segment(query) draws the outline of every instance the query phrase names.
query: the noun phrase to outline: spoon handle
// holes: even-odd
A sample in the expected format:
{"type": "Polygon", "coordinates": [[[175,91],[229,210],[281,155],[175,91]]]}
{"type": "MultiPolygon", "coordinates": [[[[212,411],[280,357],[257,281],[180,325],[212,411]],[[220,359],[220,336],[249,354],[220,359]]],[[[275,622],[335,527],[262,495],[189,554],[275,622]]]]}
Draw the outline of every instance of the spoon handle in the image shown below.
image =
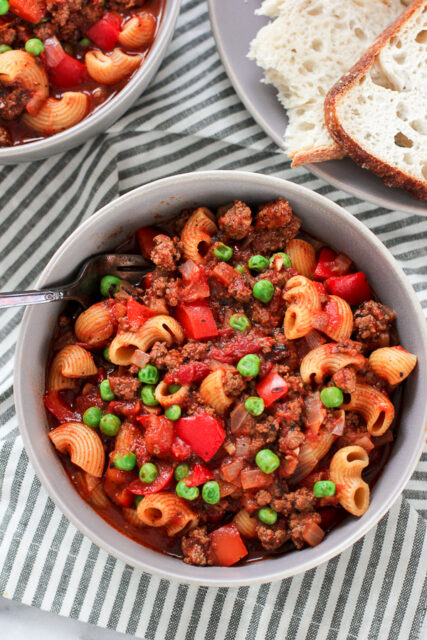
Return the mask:
{"type": "Polygon", "coordinates": [[[0,293],[0,309],[14,307],[32,305],[57,301],[64,300],[64,294],[62,290],[53,288],[39,291],[35,290],[20,292],[10,292],[0,293]]]}

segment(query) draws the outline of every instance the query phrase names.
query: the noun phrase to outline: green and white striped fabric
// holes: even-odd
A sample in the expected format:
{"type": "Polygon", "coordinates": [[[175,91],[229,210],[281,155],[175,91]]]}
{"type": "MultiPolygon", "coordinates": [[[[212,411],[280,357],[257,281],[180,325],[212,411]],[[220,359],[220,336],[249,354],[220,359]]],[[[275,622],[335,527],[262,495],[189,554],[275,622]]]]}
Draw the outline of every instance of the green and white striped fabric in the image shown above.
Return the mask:
{"type": "MultiPolygon", "coordinates": [[[[396,505],[364,539],[328,563],[294,578],[258,587],[210,588],[179,584],[142,573],[109,556],[80,534],[50,501],[31,468],[22,445],[13,404],[12,384],[13,354],[22,311],[13,309],[0,313],[0,594],[49,611],[130,633],[147,640],[197,639],[222,640],[265,639],[312,640],[353,639],[368,640],[415,640],[420,636],[427,596],[425,581],[427,494],[427,452],[422,459],[408,487],[396,505]]],[[[288,162],[250,117],[230,85],[215,48],[204,1],[184,0],[174,39],[153,85],[132,109],[105,134],[68,153],[44,161],[0,169],[0,289],[7,290],[30,288],[52,254],[78,224],[110,200],[137,186],[167,175],[201,169],[243,169],[276,175],[305,185],[339,203],[373,230],[402,265],[427,312],[427,217],[391,212],[353,198],[319,180],[302,167],[291,170],[288,162]]]]}

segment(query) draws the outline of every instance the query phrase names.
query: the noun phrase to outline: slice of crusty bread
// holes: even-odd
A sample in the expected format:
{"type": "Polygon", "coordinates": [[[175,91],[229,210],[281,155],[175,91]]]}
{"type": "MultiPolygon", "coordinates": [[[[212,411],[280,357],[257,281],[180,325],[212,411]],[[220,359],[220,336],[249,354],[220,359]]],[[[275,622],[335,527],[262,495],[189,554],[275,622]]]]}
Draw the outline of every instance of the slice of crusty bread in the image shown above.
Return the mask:
{"type": "Polygon", "coordinates": [[[352,157],[357,163],[379,175],[388,186],[402,186],[422,200],[427,200],[427,0],[414,0],[407,10],[384,31],[351,70],[341,78],[329,92],[325,101],[325,118],[329,131],[346,153],[352,157]]]}
{"type": "Polygon", "coordinates": [[[261,28],[250,47],[249,57],[265,70],[265,82],[277,87],[279,100],[287,110],[289,122],[285,135],[285,147],[288,154],[293,160],[293,166],[308,163],[343,157],[342,151],[330,135],[325,125],[323,111],[323,104],[326,93],[342,74],[351,67],[384,28],[402,12],[409,0],[265,0],[258,12],[274,19],[269,24],[261,28]]]}

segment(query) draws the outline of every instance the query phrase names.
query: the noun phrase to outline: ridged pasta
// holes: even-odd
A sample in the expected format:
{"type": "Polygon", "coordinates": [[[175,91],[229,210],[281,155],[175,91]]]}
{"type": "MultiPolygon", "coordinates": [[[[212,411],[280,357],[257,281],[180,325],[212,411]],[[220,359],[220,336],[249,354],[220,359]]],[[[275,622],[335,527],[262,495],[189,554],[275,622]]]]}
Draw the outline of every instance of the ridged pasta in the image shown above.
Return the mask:
{"type": "Polygon", "coordinates": [[[240,534],[249,539],[256,538],[256,517],[251,517],[249,513],[244,509],[242,509],[234,516],[233,521],[237,528],[240,534]]]}
{"type": "Polygon", "coordinates": [[[139,504],[137,508],[137,514],[139,518],[144,524],[154,527],[165,527],[169,536],[174,536],[186,527],[189,523],[193,523],[197,522],[197,516],[191,510],[186,502],[175,494],[170,492],[159,492],[159,493],[147,495],[139,504]]]}
{"type": "Polygon", "coordinates": [[[57,427],[48,433],[49,437],[56,449],[62,453],[68,453],[72,463],[84,470],[89,474],[98,478],[102,476],[105,462],[105,456],[103,444],[97,432],[84,424],[79,422],[68,422],[57,427]]]}
{"type": "Polygon", "coordinates": [[[171,346],[173,342],[181,345],[184,339],[184,334],[181,326],[175,319],[170,316],[164,315],[158,315],[148,319],[140,329],[136,332],[125,332],[117,334],[109,346],[109,355],[111,362],[117,365],[128,366],[131,362],[131,357],[136,349],[146,352],[156,341],[165,342],[167,346],[171,346]]]}
{"type": "Polygon", "coordinates": [[[286,252],[289,256],[291,260],[292,266],[299,274],[309,278],[313,277],[317,264],[315,251],[312,245],[301,239],[291,239],[286,246],[286,252]]]}
{"type": "Polygon", "coordinates": [[[118,42],[119,44],[127,49],[138,49],[149,45],[153,39],[156,29],[157,21],[154,15],[148,12],[142,11],[126,22],[119,35],[118,42]]]}
{"type": "Polygon", "coordinates": [[[313,314],[321,309],[320,297],[319,292],[314,282],[301,275],[298,275],[291,278],[287,283],[284,298],[288,305],[285,315],[284,322],[284,329],[285,337],[290,340],[303,337],[312,330],[311,318],[313,314]]]}
{"type": "Polygon", "coordinates": [[[332,339],[338,342],[341,342],[350,338],[353,328],[353,314],[350,305],[344,300],[338,296],[330,295],[328,302],[328,308],[327,323],[323,322],[323,318],[327,315],[322,313],[321,324],[318,324],[313,320],[313,326],[332,339]]]}
{"type": "Polygon", "coordinates": [[[328,452],[337,436],[325,430],[318,433],[317,437],[314,439],[306,440],[301,446],[298,460],[298,464],[295,471],[288,482],[292,485],[296,485],[310,473],[316,467],[319,462],[328,452]]]}
{"type": "Polygon", "coordinates": [[[200,386],[200,394],[205,404],[213,408],[218,415],[223,415],[232,403],[232,399],[227,396],[224,390],[223,381],[224,371],[220,368],[219,368],[207,376],[202,382],[200,386]]]}
{"type": "Polygon", "coordinates": [[[108,303],[100,302],[91,306],[80,314],[76,320],[74,329],[77,339],[81,342],[91,345],[96,345],[109,339],[114,332],[115,326],[108,303]]]}
{"type": "Polygon", "coordinates": [[[25,51],[16,49],[2,53],[0,57],[0,83],[6,86],[10,84],[19,83],[27,90],[33,92],[32,96],[26,106],[28,113],[35,114],[39,109],[49,95],[49,87],[48,78],[45,70],[37,58],[25,51]]]}
{"type": "Polygon", "coordinates": [[[162,380],[155,388],[155,397],[162,407],[168,407],[174,405],[178,405],[180,406],[184,403],[188,396],[190,387],[187,385],[180,386],[182,387],[174,393],[169,393],[168,389],[169,385],[162,380]]]}
{"type": "Polygon", "coordinates": [[[328,343],[320,346],[313,349],[306,354],[301,362],[300,369],[300,374],[304,383],[310,383],[313,378],[316,383],[320,384],[327,376],[331,376],[341,369],[352,364],[358,370],[364,366],[366,359],[362,354],[358,353],[352,355],[345,353],[339,352],[337,343],[328,343]]]}
{"type": "Polygon", "coordinates": [[[98,50],[92,50],[86,53],[85,57],[85,61],[88,73],[97,82],[108,85],[113,85],[129,76],[140,64],[142,59],[141,55],[128,55],[119,48],[115,48],[111,54],[107,55],[98,50]]]}
{"type": "Polygon", "coordinates": [[[407,351],[398,345],[394,347],[386,347],[377,349],[370,354],[369,361],[370,366],[377,375],[387,380],[390,384],[394,385],[398,384],[408,377],[416,365],[417,361],[417,356],[407,351]]]}
{"type": "Polygon", "coordinates": [[[90,353],[78,345],[68,345],[59,351],[54,358],[49,368],[48,385],[48,390],[75,389],[78,385],[77,378],[88,377],[97,374],[97,368],[90,353]]]}
{"type": "Polygon", "coordinates": [[[66,92],[58,99],[50,97],[45,100],[35,115],[24,114],[23,119],[27,124],[37,131],[47,134],[52,134],[60,132],[73,126],[82,120],[88,112],[89,106],[89,98],[84,92],[66,92]]]}
{"type": "Polygon", "coordinates": [[[207,207],[200,207],[195,210],[186,223],[181,233],[181,241],[185,258],[193,260],[194,263],[204,264],[206,260],[201,254],[199,248],[202,243],[210,247],[211,241],[211,237],[217,230],[214,214],[207,207]]]}
{"type": "Polygon", "coordinates": [[[330,464],[330,479],[335,483],[338,500],[342,507],[355,516],[361,517],[367,510],[369,506],[370,496],[370,491],[369,486],[361,477],[362,471],[369,463],[369,457],[366,450],[359,446],[355,445],[345,447],[338,450],[334,455],[330,464]]]}
{"type": "Polygon", "coordinates": [[[354,411],[362,416],[365,421],[368,432],[375,437],[384,434],[393,422],[395,411],[392,403],[389,398],[374,387],[361,383],[357,383],[355,391],[350,394],[351,398],[349,402],[341,405],[341,409],[348,411],[354,411]]]}
{"type": "Polygon", "coordinates": [[[127,508],[125,507],[122,509],[124,517],[127,521],[128,523],[137,528],[143,528],[145,525],[142,521],[138,516],[137,514],[137,510],[134,508],[127,508]]]}

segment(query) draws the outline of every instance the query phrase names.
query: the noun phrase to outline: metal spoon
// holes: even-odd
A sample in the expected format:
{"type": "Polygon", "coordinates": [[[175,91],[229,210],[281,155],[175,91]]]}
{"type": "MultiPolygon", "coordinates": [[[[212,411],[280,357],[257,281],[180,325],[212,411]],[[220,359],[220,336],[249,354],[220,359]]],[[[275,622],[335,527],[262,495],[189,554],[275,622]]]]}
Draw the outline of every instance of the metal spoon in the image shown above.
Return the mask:
{"type": "Polygon", "coordinates": [[[153,264],[148,261],[140,255],[124,254],[101,254],[91,258],[83,264],[76,279],[70,284],[45,289],[20,292],[8,292],[0,293],[0,309],[5,308],[69,300],[75,300],[86,308],[93,302],[93,294],[98,289],[101,278],[106,275],[113,275],[133,283],[139,282],[144,274],[153,269],[153,264]]]}

